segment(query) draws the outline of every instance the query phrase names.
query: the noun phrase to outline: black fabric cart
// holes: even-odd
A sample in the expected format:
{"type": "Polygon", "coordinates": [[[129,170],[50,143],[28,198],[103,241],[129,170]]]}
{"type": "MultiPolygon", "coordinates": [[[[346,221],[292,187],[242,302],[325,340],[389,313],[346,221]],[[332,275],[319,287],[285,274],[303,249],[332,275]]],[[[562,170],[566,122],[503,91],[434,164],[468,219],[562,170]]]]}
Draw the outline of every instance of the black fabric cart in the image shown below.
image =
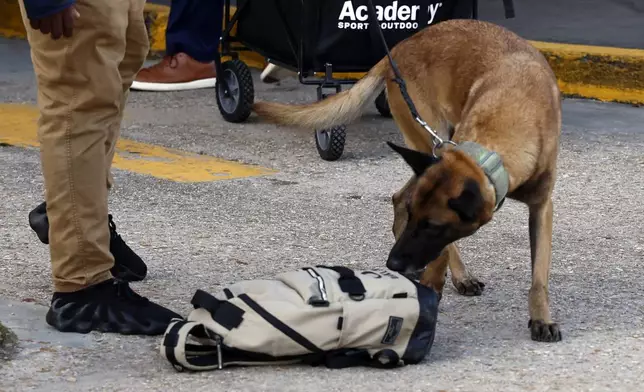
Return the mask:
{"type": "MultiPolygon", "coordinates": [[[[317,86],[317,99],[322,100],[328,96],[324,89],[340,92],[343,86],[356,83],[357,79],[334,79],[334,73],[357,73],[366,72],[378,62],[386,53],[376,26],[372,26],[368,0],[237,0],[237,10],[231,16],[231,0],[225,0],[225,23],[221,41],[222,47],[221,56],[229,56],[232,60],[221,63],[221,57],[216,60],[217,76],[216,94],[218,109],[227,122],[243,122],[249,117],[254,99],[253,81],[248,66],[238,58],[238,52],[252,50],[265,57],[272,63],[298,73],[300,84],[317,86]],[[237,27],[234,37],[230,32],[236,23],[237,27]],[[322,72],[322,77],[314,76],[322,72]]],[[[377,12],[378,20],[389,48],[426,27],[450,19],[478,19],[478,0],[372,0],[377,12]]],[[[315,130],[316,147],[322,159],[330,161],[339,159],[343,154],[346,136],[346,126],[339,126],[332,129],[315,130]]],[[[378,111],[384,116],[390,116],[384,92],[374,101],[378,111]]],[[[506,17],[513,17],[512,0],[503,0],[506,10],[506,17]]]]}

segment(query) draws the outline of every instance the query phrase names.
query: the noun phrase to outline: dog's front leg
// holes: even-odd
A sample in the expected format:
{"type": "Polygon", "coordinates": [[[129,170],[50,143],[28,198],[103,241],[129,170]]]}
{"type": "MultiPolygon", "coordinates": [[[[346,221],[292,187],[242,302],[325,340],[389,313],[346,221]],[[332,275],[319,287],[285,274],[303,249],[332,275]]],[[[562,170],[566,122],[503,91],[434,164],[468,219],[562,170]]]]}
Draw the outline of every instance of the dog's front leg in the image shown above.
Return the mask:
{"type": "Polygon", "coordinates": [[[458,249],[455,243],[454,243],[449,246],[453,247],[452,253],[449,260],[449,267],[451,274],[451,279],[454,286],[461,295],[470,296],[477,296],[481,295],[484,289],[485,285],[484,283],[480,281],[468,271],[461,259],[458,249]]]}
{"type": "Polygon", "coordinates": [[[552,321],[549,307],[548,286],[551,261],[551,255],[553,208],[552,202],[549,198],[545,203],[529,205],[529,227],[532,268],[532,286],[529,293],[529,305],[530,319],[529,324],[532,339],[536,341],[549,342],[561,341],[561,333],[558,325],[552,321]]]}
{"type": "Polygon", "coordinates": [[[423,273],[420,279],[421,284],[431,288],[438,293],[441,298],[446,278],[446,274],[449,263],[450,265],[452,257],[458,257],[458,251],[454,244],[449,244],[441,253],[437,259],[430,262],[423,273]]]}

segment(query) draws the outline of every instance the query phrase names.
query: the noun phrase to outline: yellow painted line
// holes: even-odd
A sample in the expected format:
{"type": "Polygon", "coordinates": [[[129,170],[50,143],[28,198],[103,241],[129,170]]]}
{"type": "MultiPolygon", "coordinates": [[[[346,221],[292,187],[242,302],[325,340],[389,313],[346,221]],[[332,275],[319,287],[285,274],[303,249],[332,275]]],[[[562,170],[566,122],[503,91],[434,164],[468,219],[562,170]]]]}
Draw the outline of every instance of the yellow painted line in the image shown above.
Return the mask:
{"type": "Polygon", "coordinates": [[[623,102],[627,103],[640,104],[644,103],[644,90],[620,88],[620,89],[588,84],[570,83],[560,80],[558,82],[561,91],[565,94],[572,96],[591,98],[607,102],[623,102]]]}
{"type": "MultiPolygon", "coordinates": [[[[274,170],[257,166],[243,164],[198,154],[191,153],[121,138],[117,143],[116,152],[113,162],[114,168],[173,181],[180,182],[207,182],[275,174],[274,170]]],[[[37,108],[31,105],[9,104],[0,104],[0,143],[23,147],[39,147],[37,132],[37,122],[39,114],[37,108]]]]}
{"type": "Polygon", "coordinates": [[[630,57],[644,59],[644,50],[640,49],[634,49],[614,47],[571,44],[544,42],[542,41],[530,41],[531,44],[541,51],[549,51],[564,54],[568,54],[577,56],[582,55],[612,56],[621,57],[630,57]]]}

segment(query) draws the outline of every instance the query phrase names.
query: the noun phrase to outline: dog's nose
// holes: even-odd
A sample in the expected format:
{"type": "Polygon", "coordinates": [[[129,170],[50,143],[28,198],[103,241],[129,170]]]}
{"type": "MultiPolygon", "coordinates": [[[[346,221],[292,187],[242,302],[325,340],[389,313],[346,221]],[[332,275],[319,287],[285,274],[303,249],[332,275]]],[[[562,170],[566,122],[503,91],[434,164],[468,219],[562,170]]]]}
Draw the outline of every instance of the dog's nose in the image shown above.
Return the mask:
{"type": "Polygon", "coordinates": [[[400,258],[396,257],[390,257],[387,261],[386,265],[388,269],[389,269],[396,272],[402,272],[405,268],[405,263],[400,258]]]}

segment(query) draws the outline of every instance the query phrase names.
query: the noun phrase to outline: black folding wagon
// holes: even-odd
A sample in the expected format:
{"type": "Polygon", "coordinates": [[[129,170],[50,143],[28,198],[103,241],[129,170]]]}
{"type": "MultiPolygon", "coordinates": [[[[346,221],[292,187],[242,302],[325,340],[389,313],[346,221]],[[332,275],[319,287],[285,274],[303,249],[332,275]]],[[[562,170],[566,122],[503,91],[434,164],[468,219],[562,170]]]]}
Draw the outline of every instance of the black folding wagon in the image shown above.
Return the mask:
{"type": "MultiPolygon", "coordinates": [[[[237,0],[236,9],[231,16],[231,0],[225,0],[224,19],[220,56],[216,61],[217,72],[216,97],[219,110],[226,121],[235,123],[244,122],[250,115],[254,97],[254,88],[251,73],[247,65],[239,59],[238,52],[251,50],[258,53],[272,63],[298,73],[299,83],[317,86],[317,99],[321,100],[330,95],[324,89],[331,89],[339,93],[344,85],[355,84],[358,79],[336,78],[337,73],[364,73],[374,66],[386,53],[379,31],[371,23],[369,0],[237,0]],[[230,61],[220,62],[223,56],[232,57],[230,61]],[[236,33],[232,35],[232,28],[236,24],[236,33]]],[[[478,19],[478,0],[371,0],[376,10],[378,22],[389,48],[426,27],[450,19],[478,19]]],[[[321,158],[328,161],[338,160],[344,152],[346,136],[346,126],[342,125],[329,129],[319,129],[314,132],[317,149],[321,158]]],[[[386,117],[391,116],[384,92],[375,101],[375,105],[380,114],[386,117]]],[[[503,0],[507,17],[512,17],[512,0],[503,0]]]]}

